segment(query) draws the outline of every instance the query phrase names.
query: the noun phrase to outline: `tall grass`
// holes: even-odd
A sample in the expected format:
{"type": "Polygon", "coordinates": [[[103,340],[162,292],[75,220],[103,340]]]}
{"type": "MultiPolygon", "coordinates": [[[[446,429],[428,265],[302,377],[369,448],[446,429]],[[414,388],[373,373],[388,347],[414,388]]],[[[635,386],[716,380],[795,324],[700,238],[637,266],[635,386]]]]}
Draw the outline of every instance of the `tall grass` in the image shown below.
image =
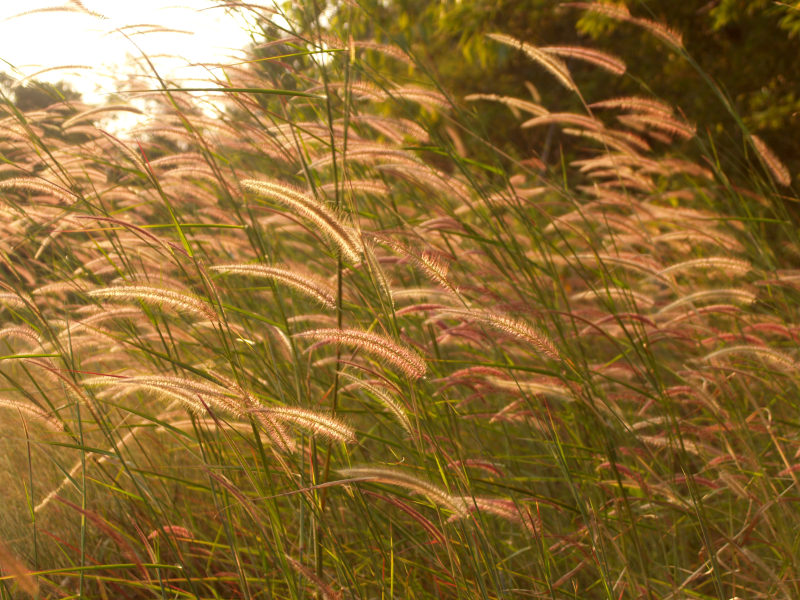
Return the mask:
{"type": "MultiPolygon", "coordinates": [[[[761,141],[742,132],[750,170],[728,175],[679,111],[652,98],[582,98],[565,60],[585,60],[621,73],[620,60],[588,49],[538,48],[497,34],[486,40],[522,50],[576,94],[584,108],[578,113],[490,95],[451,99],[406,53],[380,44],[266,29],[265,47],[278,58],[231,66],[210,86],[225,89],[225,110],[213,119],[200,112],[188,92],[160,80],[147,95],[158,109],[125,140],[104,131],[97,108],[62,102],[25,115],[6,102],[0,134],[2,209],[2,394],[5,509],[0,550],[3,596],[130,598],[799,598],[798,518],[798,240],[776,187],[789,176],[761,141]],[[521,127],[553,126],[579,141],[558,165],[515,160],[497,149],[495,165],[469,155],[482,103],[497,101],[520,113],[521,127]],[[401,61],[409,75],[394,82],[372,68],[375,52],[401,61]],[[707,153],[700,163],[683,158],[691,143],[707,153]]],[[[681,53],[678,34],[648,20],[644,25],[681,53]]]]}

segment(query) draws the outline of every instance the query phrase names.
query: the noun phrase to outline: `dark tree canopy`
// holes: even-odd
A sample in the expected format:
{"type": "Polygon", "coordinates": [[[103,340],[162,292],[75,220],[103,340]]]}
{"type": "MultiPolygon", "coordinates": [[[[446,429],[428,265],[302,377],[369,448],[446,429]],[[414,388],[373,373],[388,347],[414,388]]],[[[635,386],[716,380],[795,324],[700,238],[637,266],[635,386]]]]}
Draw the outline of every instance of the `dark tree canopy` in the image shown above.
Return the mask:
{"type": "Polygon", "coordinates": [[[70,85],[64,82],[58,82],[54,84],[33,80],[23,85],[15,86],[15,79],[7,74],[0,72],[0,90],[22,111],[36,110],[45,108],[53,104],[67,100],[78,100],[82,97],[78,92],[72,89],[70,85]]]}

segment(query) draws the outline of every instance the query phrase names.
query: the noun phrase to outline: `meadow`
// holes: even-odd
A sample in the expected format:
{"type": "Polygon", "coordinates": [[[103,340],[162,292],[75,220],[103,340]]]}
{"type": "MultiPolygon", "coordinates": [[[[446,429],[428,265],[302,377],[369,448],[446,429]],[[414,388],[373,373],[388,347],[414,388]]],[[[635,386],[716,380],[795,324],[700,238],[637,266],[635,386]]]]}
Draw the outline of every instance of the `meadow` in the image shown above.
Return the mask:
{"type": "MultiPolygon", "coordinates": [[[[488,51],[517,53],[575,99],[580,110],[484,92],[454,98],[409,51],[373,40],[270,27],[247,63],[226,66],[223,78],[198,86],[226,90],[218,115],[208,116],[188,90],[153,75],[132,97],[148,99],[148,118],[126,136],[109,133],[102,120],[130,105],[88,106],[72,99],[24,113],[5,98],[0,117],[0,348],[3,510],[0,514],[0,595],[4,598],[355,598],[747,599],[800,597],[798,360],[800,251],[792,174],[761,139],[741,126],[737,172],[720,162],[713,136],[700,131],[677,108],[649,95],[584,99],[574,64],[623,78],[625,59],[588,46],[537,46],[496,31],[484,37],[488,51]],[[500,106],[522,129],[547,128],[569,143],[566,151],[515,157],[490,143],[477,114],[500,106]]],[[[574,3],[647,32],[673,56],[690,61],[679,33],[617,6],[574,3]]],[[[725,100],[710,86],[708,102],[725,100]]]]}

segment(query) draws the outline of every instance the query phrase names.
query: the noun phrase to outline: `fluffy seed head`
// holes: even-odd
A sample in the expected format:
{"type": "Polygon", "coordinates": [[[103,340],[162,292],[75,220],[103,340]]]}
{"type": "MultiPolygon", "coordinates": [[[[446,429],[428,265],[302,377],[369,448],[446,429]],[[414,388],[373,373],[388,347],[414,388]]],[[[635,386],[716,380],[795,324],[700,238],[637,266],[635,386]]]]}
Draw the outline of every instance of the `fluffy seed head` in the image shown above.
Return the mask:
{"type": "Polygon", "coordinates": [[[425,360],[417,353],[405,346],[399,344],[389,338],[370,332],[354,329],[327,328],[308,331],[295,334],[295,337],[315,340],[325,343],[339,344],[354,347],[386,361],[402,370],[408,376],[414,380],[424,376],[427,370],[425,360]]]}
{"type": "Polygon", "coordinates": [[[273,420],[286,423],[292,423],[308,430],[312,433],[337,441],[348,443],[356,443],[355,431],[349,426],[337,419],[321,413],[306,409],[295,407],[285,407],[263,408],[252,409],[256,412],[267,415],[273,420]]]}
{"type": "Polygon", "coordinates": [[[760,157],[770,172],[777,182],[784,186],[789,186],[791,183],[791,176],[788,169],[778,158],[766,144],[757,135],[750,135],[751,141],[758,153],[760,157]]]}
{"type": "Polygon", "coordinates": [[[560,354],[548,337],[536,328],[525,322],[500,313],[487,310],[475,309],[457,309],[453,308],[440,311],[437,316],[442,317],[457,317],[480,322],[509,334],[516,338],[529,343],[539,353],[556,360],[560,358],[560,354]]]}
{"type": "Polygon", "coordinates": [[[500,33],[492,33],[487,36],[498,42],[520,50],[551,73],[563,86],[572,91],[578,92],[578,89],[571,76],[567,67],[558,57],[544,51],[532,45],[518,40],[508,35],[500,33]]]}
{"type": "Polygon", "coordinates": [[[378,467],[363,466],[341,469],[337,470],[344,477],[395,485],[425,496],[435,504],[452,512],[459,516],[467,516],[467,505],[462,497],[452,495],[432,484],[400,470],[378,467]]]}
{"type": "Polygon", "coordinates": [[[208,304],[196,297],[191,295],[161,288],[142,286],[130,285],[128,286],[109,287],[89,291],[88,296],[95,298],[106,298],[116,300],[135,300],[169,306],[179,311],[190,312],[213,321],[218,321],[217,315],[208,304]]]}
{"type": "Polygon", "coordinates": [[[311,222],[329,237],[338,247],[346,259],[353,263],[359,262],[362,251],[362,245],[355,232],[341,221],[328,207],[309,196],[291,187],[273,182],[257,180],[242,180],[240,183],[244,189],[282,203],[302,217],[311,222]]]}
{"type": "Polygon", "coordinates": [[[405,430],[410,434],[412,433],[412,426],[404,408],[388,393],[367,382],[357,378],[345,372],[340,372],[339,375],[351,381],[358,387],[365,390],[379,401],[400,423],[405,430]]]}
{"type": "Polygon", "coordinates": [[[300,273],[295,268],[286,268],[255,264],[230,264],[209,267],[211,270],[223,273],[232,273],[257,277],[263,277],[273,279],[286,285],[314,299],[331,309],[336,309],[336,292],[324,282],[313,276],[300,273]]]}

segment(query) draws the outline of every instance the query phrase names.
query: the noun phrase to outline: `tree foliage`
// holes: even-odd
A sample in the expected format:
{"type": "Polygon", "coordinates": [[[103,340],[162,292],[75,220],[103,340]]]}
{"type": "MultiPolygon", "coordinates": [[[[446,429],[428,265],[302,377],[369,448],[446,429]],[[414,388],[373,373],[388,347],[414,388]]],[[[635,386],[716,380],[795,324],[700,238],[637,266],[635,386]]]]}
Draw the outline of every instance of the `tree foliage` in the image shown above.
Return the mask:
{"type": "Polygon", "coordinates": [[[23,85],[18,85],[15,79],[6,73],[0,72],[0,90],[19,110],[25,111],[42,109],[59,102],[81,99],[81,95],[64,82],[58,82],[54,84],[33,80],[23,85]]]}
{"type": "MultiPolygon", "coordinates": [[[[597,46],[624,59],[628,67],[625,77],[614,77],[574,60],[567,61],[588,102],[615,94],[621,96],[648,93],[680,108],[702,133],[708,131],[724,142],[721,152],[724,162],[738,161],[744,149],[742,128],[765,139],[796,173],[800,158],[800,82],[797,55],[800,32],[800,4],[758,0],[715,0],[705,3],[664,0],[627,0],[610,5],[628,10],[633,17],[663,23],[683,35],[684,49],[677,51],[645,29],[584,8],[553,0],[479,0],[433,3],[416,0],[366,0],[355,11],[343,3],[330,19],[331,27],[352,35],[356,39],[371,38],[404,46],[435,73],[443,87],[460,96],[483,91],[518,97],[542,95],[544,105],[574,110],[576,101],[535,65],[510,48],[500,48],[486,37],[489,32],[501,32],[536,46],[553,45],[597,46]],[[708,102],[715,92],[718,102],[708,102]]],[[[480,110],[482,123],[493,123],[492,130],[504,132],[494,141],[521,158],[543,152],[548,160],[548,131],[520,132],[508,136],[514,118],[499,106],[480,110]],[[510,127],[496,126],[500,118],[510,127]]],[[[390,62],[383,58],[376,68],[391,68],[390,62]]]]}

